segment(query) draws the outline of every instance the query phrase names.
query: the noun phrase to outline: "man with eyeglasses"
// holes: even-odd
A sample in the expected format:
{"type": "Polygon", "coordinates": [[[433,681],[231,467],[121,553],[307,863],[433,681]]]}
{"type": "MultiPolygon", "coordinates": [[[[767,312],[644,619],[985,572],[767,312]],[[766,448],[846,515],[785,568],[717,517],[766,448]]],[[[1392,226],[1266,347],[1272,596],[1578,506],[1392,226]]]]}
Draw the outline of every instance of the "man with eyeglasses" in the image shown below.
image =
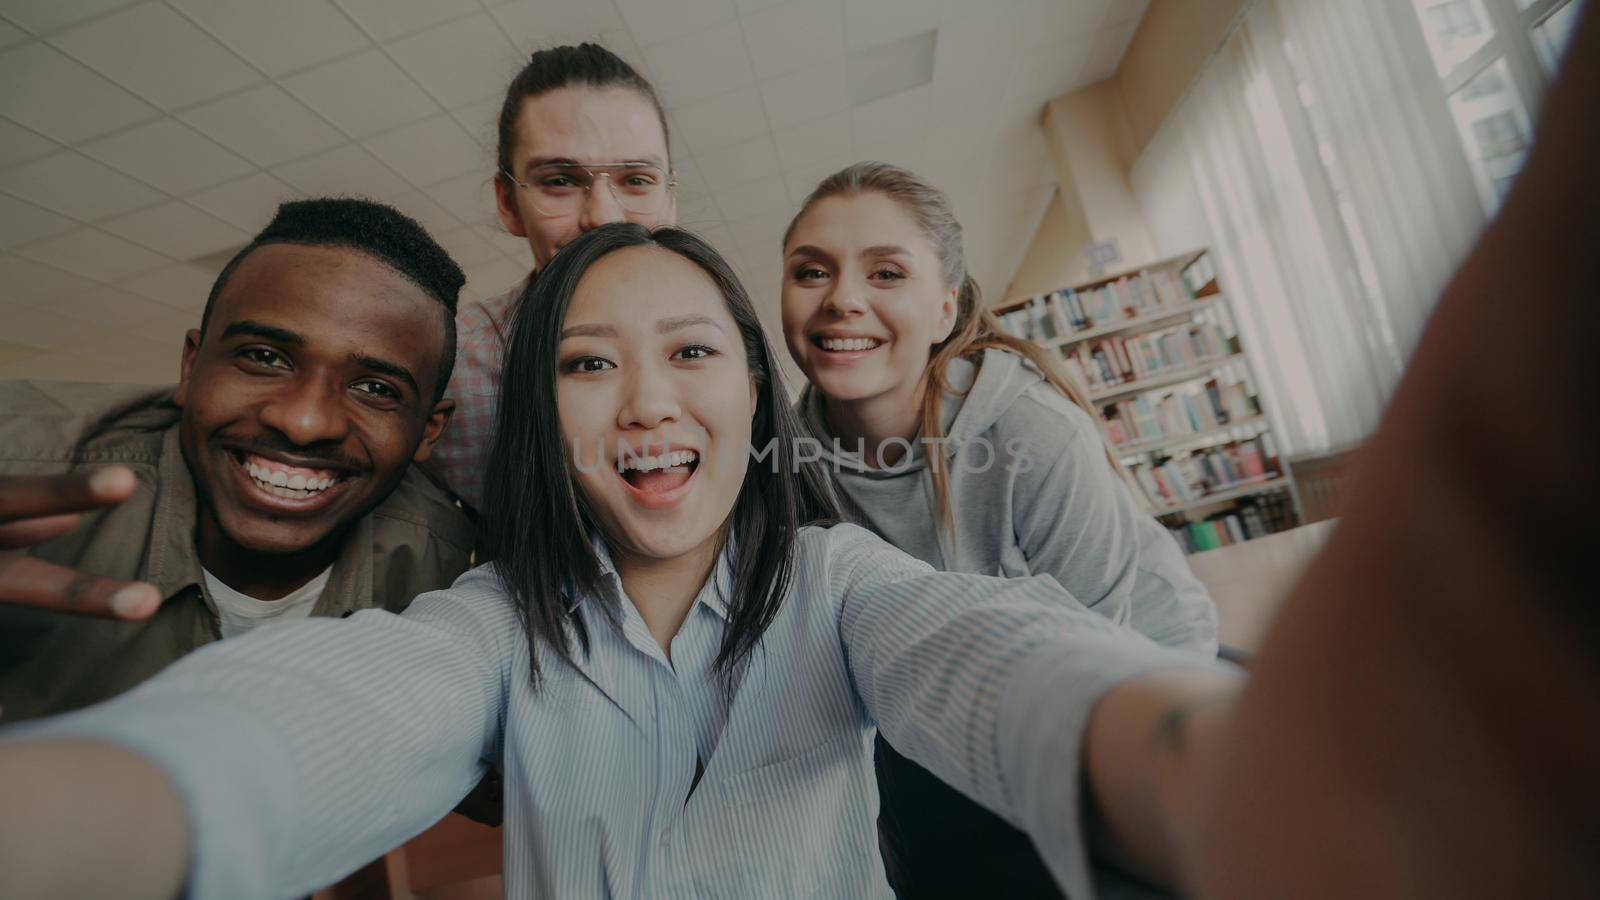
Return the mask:
{"type": "Polygon", "coordinates": [[[675,181],[668,156],[667,125],[662,107],[651,85],[628,64],[601,46],[586,44],[539,50],[509,85],[499,121],[498,169],[494,181],[499,219],[510,233],[526,239],[534,258],[533,272],[503,293],[481,301],[463,303],[457,318],[458,354],[455,372],[446,394],[458,404],[451,429],[436,446],[431,467],[466,504],[481,509],[483,497],[482,478],[496,425],[505,341],[516,306],[530,281],[562,247],[589,229],[612,222],[632,221],[652,228],[676,223],[675,181]]]}

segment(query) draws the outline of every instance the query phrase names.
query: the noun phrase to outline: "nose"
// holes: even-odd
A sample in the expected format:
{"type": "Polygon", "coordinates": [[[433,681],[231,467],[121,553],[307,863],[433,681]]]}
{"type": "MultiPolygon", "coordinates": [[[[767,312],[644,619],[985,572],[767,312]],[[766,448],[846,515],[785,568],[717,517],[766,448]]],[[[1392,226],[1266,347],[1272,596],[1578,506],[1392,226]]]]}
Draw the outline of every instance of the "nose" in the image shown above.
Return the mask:
{"type": "Polygon", "coordinates": [[[822,305],[822,311],[841,318],[864,315],[867,305],[862,297],[860,288],[841,283],[826,292],[822,305]]]}
{"type": "Polygon", "coordinates": [[[581,211],[579,224],[581,229],[586,231],[601,225],[624,221],[627,217],[611,188],[610,175],[602,173],[595,176],[592,180],[581,211]]]}
{"type": "Polygon", "coordinates": [[[342,409],[339,385],[313,375],[285,380],[280,390],[273,394],[260,413],[261,423],[277,431],[295,445],[307,446],[323,442],[341,440],[348,435],[349,423],[342,409]]]}
{"type": "Polygon", "coordinates": [[[627,380],[618,414],[617,426],[624,430],[644,429],[649,430],[677,420],[681,415],[681,406],[676,385],[668,374],[649,368],[636,368],[627,380]]]}

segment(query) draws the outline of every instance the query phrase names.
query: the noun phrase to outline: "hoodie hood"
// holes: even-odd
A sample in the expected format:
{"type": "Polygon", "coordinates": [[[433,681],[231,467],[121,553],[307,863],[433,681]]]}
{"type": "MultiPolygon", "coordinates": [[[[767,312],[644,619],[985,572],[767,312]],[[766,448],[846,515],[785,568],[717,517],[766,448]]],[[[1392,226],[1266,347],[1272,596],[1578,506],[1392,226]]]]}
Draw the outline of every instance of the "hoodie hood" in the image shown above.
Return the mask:
{"type": "MultiPolygon", "coordinates": [[[[941,401],[941,425],[947,441],[941,446],[947,458],[954,455],[962,444],[985,433],[1032,387],[1044,381],[1043,376],[1021,356],[993,348],[984,350],[977,363],[968,358],[953,359],[948,366],[941,401]]],[[[907,458],[891,468],[868,467],[855,446],[846,446],[836,441],[827,428],[822,395],[809,383],[802,393],[796,408],[809,434],[822,445],[822,463],[834,472],[855,474],[875,480],[914,477],[927,469],[924,444],[916,442],[907,458]]]]}

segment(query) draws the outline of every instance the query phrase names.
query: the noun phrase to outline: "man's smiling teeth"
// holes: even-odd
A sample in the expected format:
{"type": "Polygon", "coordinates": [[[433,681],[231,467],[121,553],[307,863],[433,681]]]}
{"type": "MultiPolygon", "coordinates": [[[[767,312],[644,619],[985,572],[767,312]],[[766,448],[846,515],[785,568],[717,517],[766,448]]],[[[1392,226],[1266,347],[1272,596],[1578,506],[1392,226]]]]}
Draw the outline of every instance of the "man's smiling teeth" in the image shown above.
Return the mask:
{"type": "Polygon", "coordinates": [[[881,340],[870,338],[838,338],[822,337],[819,341],[823,349],[829,351],[861,351],[873,349],[882,344],[881,340]]]}
{"type": "Polygon", "coordinates": [[[301,499],[313,496],[339,482],[337,475],[316,470],[297,470],[277,464],[259,456],[249,455],[244,458],[243,465],[249,475],[258,486],[277,496],[295,499],[301,499]]]}
{"type": "Polygon", "coordinates": [[[648,471],[685,466],[698,460],[698,452],[687,451],[674,451],[658,456],[636,456],[626,453],[619,462],[619,472],[648,471]]]}

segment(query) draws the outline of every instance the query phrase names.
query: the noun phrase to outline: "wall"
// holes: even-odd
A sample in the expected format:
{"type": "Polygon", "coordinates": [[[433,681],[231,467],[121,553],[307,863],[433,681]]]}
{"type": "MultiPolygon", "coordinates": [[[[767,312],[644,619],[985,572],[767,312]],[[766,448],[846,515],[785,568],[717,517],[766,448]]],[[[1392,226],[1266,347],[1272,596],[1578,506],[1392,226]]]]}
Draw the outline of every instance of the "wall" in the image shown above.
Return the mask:
{"type": "Polygon", "coordinates": [[[1136,152],[1141,153],[1229,31],[1229,27],[1247,5],[1248,0],[1153,0],[1129,47],[1114,78],[1121,93],[1132,130],[1136,152]]]}
{"type": "MultiPolygon", "coordinates": [[[[1116,238],[1126,266],[1135,266],[1175,251],[1169,244],[1188,238],[1171,234],[1151,235],[1142,206],[1150,206],[1152,182],[1166,180],[1140,163],[1160,127],[1229,32],[1231,25],[1250,0],[1152,0],[1113,78],[1061,96],[1047,104],[1041,118],[1062,189],[1035,234],[1007,291],[992,296],[993,302],[1020,299],[1090,278],[1081,250],[1088,243],[1116,238]]],[[[1192,196],[1177,201],[1192,209],[1192,196]]]]}

